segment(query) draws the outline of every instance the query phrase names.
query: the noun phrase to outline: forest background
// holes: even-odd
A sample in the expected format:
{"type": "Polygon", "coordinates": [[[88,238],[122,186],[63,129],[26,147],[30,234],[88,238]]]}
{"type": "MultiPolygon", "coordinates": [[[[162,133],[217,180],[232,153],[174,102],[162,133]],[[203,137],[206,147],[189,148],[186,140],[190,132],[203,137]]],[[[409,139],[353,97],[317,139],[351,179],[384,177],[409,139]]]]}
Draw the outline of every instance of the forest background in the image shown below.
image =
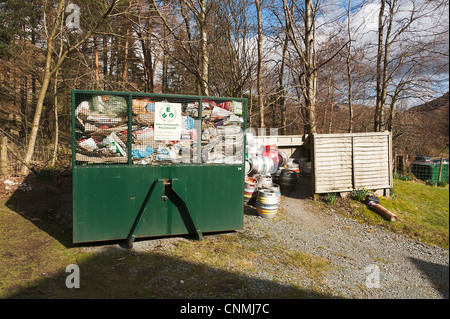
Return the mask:
{"type": "Polygon", "coordinates": [[[22,164],[20,174],[36,167],[52,167],[70,165],[71,89],[187,94],[249,98],[248,128],[278,128],[280,134],[291,135],[317,133],[368,132],[388,130],[392,132],[394,153],[409,155],[422,154],[448,158],[449,132],[448,66],[449,38],[449,3],[445,0],[229,0],[103,0],[99,1],[7,0],[0,3],[0,136],[11,162],[22,164]]]}

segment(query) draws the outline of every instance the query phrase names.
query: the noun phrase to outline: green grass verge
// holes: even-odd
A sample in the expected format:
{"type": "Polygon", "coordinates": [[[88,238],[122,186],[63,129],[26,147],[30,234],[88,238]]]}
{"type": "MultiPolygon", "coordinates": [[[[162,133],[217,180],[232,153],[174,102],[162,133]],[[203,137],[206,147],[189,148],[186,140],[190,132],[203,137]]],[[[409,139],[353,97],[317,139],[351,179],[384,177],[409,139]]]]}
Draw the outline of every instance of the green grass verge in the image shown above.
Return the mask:
{"type": "Polygon", "coordinates": [[[449,188],[435,187],[418,183],[396,180],[394,183],[394,190],[395,194],[392,199],[381,199],[380,204],[391,211],[399,217],[399,222],[390,223],[392,229],[401,233],[407,234],[413,238],[420,239],[427,244],[440,246],[449,249],[449,188]]]}
{"type": "Polygon", "coordinates": [[[341,214],[355,218],[361,222],[371,225],[379,225],[399,234],[418,240],[430,245],[442,247],[448,249],[449,247],[449,188],[435,187],[423,184],[408,181],[394,180],[394,196],[388,199],[381,197],[379,204],[398,216],[399,221],[388,221],[360,202],[348,199],[339,198],[333,209],[341,214]]]}

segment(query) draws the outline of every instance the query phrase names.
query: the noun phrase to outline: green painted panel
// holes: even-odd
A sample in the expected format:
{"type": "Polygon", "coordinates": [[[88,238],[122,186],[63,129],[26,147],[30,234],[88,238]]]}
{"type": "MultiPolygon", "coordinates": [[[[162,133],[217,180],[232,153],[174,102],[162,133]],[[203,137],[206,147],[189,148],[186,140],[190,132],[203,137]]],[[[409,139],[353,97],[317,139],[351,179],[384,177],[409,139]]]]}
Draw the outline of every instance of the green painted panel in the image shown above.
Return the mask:
{"type": "MultiPolygon", "coordinates": [[[[150,188],[153,183],[161,179],[177,179],[173,182],[178,184],[174,189],[185,202],[191,215],[196,221],[200,230],[204,232],[209,232],[238,229],[243,227],[243,190],[244,170],[243,165],[223,165],[199,166],[195,165],[139,166],[125,165],[127,166],[81,166],[73,168],[74,211],[73,242],[85,242],[116,239],[126,239],[150,188]]],[[[145,210],[136,233],[137,237],[148,237],[190,233],[179,209],[169,198],[165,199],[165,192],[161,187],[152,197],[145,210]]]]}

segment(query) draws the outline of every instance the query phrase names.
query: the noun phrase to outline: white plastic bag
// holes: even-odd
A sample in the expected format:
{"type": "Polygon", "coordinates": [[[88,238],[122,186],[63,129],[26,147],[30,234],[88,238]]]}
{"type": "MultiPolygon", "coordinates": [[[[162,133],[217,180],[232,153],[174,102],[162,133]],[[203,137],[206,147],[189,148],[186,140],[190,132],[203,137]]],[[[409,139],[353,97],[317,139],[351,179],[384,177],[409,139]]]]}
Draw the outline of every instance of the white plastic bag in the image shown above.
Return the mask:
{"type": "Polygon", "coordinates": [[[89,138],[79,143],[80,146],[87,150],[92,151],[98,148],[97,144],[93,138],[89,138]]]}

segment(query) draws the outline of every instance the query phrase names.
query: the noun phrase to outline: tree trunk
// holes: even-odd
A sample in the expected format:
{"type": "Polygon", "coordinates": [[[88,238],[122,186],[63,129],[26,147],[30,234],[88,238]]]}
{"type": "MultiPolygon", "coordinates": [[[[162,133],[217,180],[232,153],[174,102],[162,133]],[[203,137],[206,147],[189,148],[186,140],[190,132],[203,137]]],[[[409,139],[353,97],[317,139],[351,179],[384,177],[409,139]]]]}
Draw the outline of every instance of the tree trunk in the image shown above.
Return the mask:
{"type": "Polygon", "coordinates": [[[209,65],[208,42],[207,32],[206,15],[206,0],[202,0],[200,3],[201,7],[199,15],[199,19],[201,35],[201,75],[200,84],[202,92],[202,95],[209,95],[209,76],[208,69],[209,65]]]}
{"type": "Polygon", "coordinates": [[[279,105],[281,112],[281,132],[284,136],[286,133],[286,113],[285,104],[286,102],[284,84],[284,74],[286,62],[286,57],[288,46],[289,41],[288,40],[288,36],[286,36],[284,41],[282,55],[279,78],[279,105]]]}
{"type": "MultiPolygon", "coordinates": [[[[334,77],[330,74],[328,74],[327,93],[327,104],[329,104],[330,108],[330,113],[329,118],[330,116],[328,131],[329,134],[333,133],[332,132],[333,121],[334,109],[334,102],[333,104],[334,99],[334,95],[332,92],[332,87],[334,79],[334,77]]],[[[330,73],[334,72],[333,71],[332,69],[330,73]]]]}
{"type": "Polygon", "coordinates": [[[99,57],[98,50],[97,39],[95,36],[93,40],[94,42],[94,53],[95,71],[95,75],[96,85],[98,88],[99,82],[99,57]]]}
{"type": "Polygon", "coordinates": [[[20,78],[20,108],[24,118],[24,124],[23,128],[25,139],[26,141],[28,138],[28,131],[29,111],[27,95],[28,88],[27,87],[27,77],[28,76],[24,75],[20,78]]]}
{"type": "MultiPolygon", "coordinates": [[[[384,48],[383,67],[382,80],[381,103],[381,107],[379,115],[379,126],[378,130],[381,131],[383,130],[384,122],[384,111],[386,102],[387,90],[389,80],[388,79],[388,66],[389,62],[390,46],[392,26],[394,15],[394,8],[397,0],[393,0],[393,2],[389,3],[390,6],[389,11],[389,20],[385,38],[384,48]]],[[[395,73],[395,69],[391,75],[391,76],[395,73]]]]}
{"type": "Polygon", "coordinates": [[[312,9],[313,5],[312,0],[305,0],[305,49],[306,57],[305,80],[305,89],[306,93],[305,98],[305,105],[307,112],[308,130],[309,134],[316,133],[315,112],[316,96],[316,90],[317,72],[315,68],[315,40],[313,26],[313,20],[312,9]]]}
{"type": "Polygon", "coordinates": [[[384,34],[383,19],[384,12],[386,0],[381,0],[381,4],[378,19],[378,47],[377,56],[376,75],[377,79],[376,92],[376,104],[374,118],[374,132],[379,132],[381,129],[381,124],[380,120],[382,115],[383,110],[382,95],[382,89],[383,85],[382,82],[383,74],[382,70],[383,52],[383,38],[384,34]]]}
{"type": "Polygon", "coordinates": [[[55,19],[55,22],[47,42],[47,47],[46,62],[44,72],[44,76],[41,88],[38,97],[35,113],[33,120],[30,137],[27,148],[26,154],[24,160],[24,164],[22,165],[20,173],[25,176],[28,172],[28,166],[30,165],[32,157],[34,152],[39,125],[40,120],[43,108],[43,104],[44,100],[49,84],[51,77],[51,66],[53,47],[54,42],[56,34],[60,24],[60,17],[63,12],[64,6],[65,1],[60,1],[55,19]]]}
{"type": "MultiPolygon", "coordinates": [[[[163,23],[163,49],[162,70],[162,93],[168,93],[168,39],[167,41],[168,32],[167,28],[163,23]]],[[[166,1],[168,0],[164,0],[164,8],[166,5],[166,1]]]]}
{"type": "Polygon", "coordinates": [[[103,35],[103,48],[102,52],[103,66],[103,89],[105,90],[107,89],[106,82],[107,84],[108,74],[108,49],[107,36],[105,35],[103,35]]]}
{"type": "Polygon", "coordinates": [[[152,93],[154,92],[154,72],[155,74],[154,65],[152,59],[152,53],[151,49],[152,45],[151,40],[151,18],[149,17],[145,24],[146,24],[146,29],[144,32],[141,28],[142,23],[140,17],[138,20],[139,24],[139,28],[136,32],[138,38],[141,45],[141,49],[143,54],[143,60],[144,78],[145,82],[144,91],[152,93]]]}
{"type": "Polygon", "coordinates": [[[59,129],[58,108],[58,103],[57,90],[58,74],[58,70],[55,74],[54,85],[54,91],[53,89],[54,97],[54,109],[55,125],[55,129],[54,144],[52,157],[51,164],[52,167],[55,167],[57,159],[57,155],[59,142],[59,129]]]}
{"type": "Polygon", "coordinates": [[[8,162],[7,149],[7,145],[8,141],[6,136],[2,136],[1,138],[0,153],[0,175],[7,175],[8,173],[8,162]]]}
{"type": "Polygon", "coordinates": [[[122,80],[124,87],[126,83],[128,76],[128,61],[129,43],[129,27],[127,22],[125,41],[124,52],[124,61],[122,77],[122,80]]]}
{"type": "Polygon", "coordinates": [[[347,23],[348,31],[348,36],[349,40],[348,47],[348,52],[346,60],[347,71],[348,83],[348,98],[349,116],[348,133],[352,133],[353,127],[353,100],[352,83],[353,85],[352,78],[351,63],[352,49],[352,45],[351,22],[351,0],[349,0],[348,7],[348,19],[347,23]]]}
{"type": "Polygon", "coordinates": [[[108,9],[104,14],[97,22],[93,29],[92,29],[78,42],[67,49],[63,53],[55,64],[55,66],[51,70],[52,55],[54,47],[54,42],[58,30],[63,18],[65,1],[63,0],[59,3],[53,27],[47,41],[47,46],[46,61],[44,71],[44,75],[40,92],[38,97],[29,140],[26,153],[20,173],[24,175],[28,173],[28,168],[30,165],[34,152],[40,120],[43,108],[44,99],[52,76],[61,66],[66,57],[77,48],[88,40],[89,38],[111,12],[115,6],[116,2],[115,0],[113,1],[108,9]]]}
{"type": "Polygon", "coordinates": [[[250,71],[249,84],[249,93],[248,118],[249,124],[248,122],[248,127],[252,128],[253,120],[252,122],[253,108],[253,78],[251,73],[250,71]]]}
{"type": "Polygon", "coordinates": [[[257,82],[258,102],[259,106],[260,124],[260,128],[265,128],[265,123],[264,114],[265,110],[264,106],[262,90],[262,22],[261,5],[259,0],[255,0],[255,3],[257,11],[258,36],[257,45],[258,56],[257,69],[257,82]]]}

